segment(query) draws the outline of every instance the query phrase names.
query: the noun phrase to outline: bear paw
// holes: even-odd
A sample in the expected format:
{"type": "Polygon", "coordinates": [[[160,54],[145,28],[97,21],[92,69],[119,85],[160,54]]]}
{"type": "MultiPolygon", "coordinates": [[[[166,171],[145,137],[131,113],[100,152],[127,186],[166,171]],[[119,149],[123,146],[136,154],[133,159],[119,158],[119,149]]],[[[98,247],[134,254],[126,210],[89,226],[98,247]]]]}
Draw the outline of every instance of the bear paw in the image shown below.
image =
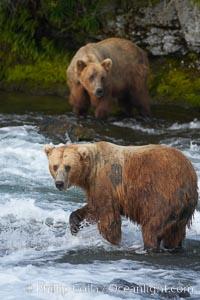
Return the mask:
{"type": "Polygon", "coordinates": [[[71,230],[72,235],[76,235],[78,232],[80,228],[81,221],[82,221],[80,217],[76,212],[77,211],[73,212],[72,212],[69,218],[70,228],[70,232],[71,230]]]}

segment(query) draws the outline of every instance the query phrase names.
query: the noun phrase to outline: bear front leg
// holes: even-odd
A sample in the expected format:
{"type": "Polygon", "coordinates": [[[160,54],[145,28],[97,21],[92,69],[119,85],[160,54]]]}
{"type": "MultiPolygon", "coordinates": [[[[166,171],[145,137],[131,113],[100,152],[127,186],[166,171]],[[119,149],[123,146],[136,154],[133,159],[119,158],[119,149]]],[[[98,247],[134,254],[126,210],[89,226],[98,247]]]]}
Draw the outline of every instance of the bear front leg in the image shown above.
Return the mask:
{"type": "Polygon", "coordinates": [[[84,219],[88,221],[96,221],[94,212],[91,207],[87,204],[85,206],[80,209],[77,210],[71,213],[69,219],[70,226],[70,230],[72,234],[72,235],[76,235],[80,228],[81,224],[81,223],[84,219]]]}
{"type": "Polygon", "coordinates": [[[120,209],[113,188],[115,188],[121,183],[121,179],[120,170],[121,165],[117,164],[114,168],[111,168],[111,172],[106,175],[106,170],[105,172],[107,166],[105,165],[105,169],[103,168],[98,174],[98,180],[96,184],[95,194],[93,196],[93,203],[95,203],[96,213],[97,218],[98,222],[98,228],[100,233],[106,240],[115,245],[119,245],[121,238],[121,222],[120,209]],[[118,175],[117,177],[116,172],[118,175]]]}
{"type": "Polygon", "coordinates": [[[111,211],[102,211],[102,214],[99,218],[98,223],[98,225],[99,231],[106,240],[115,245],[119,245],[119,244],[121,240],[121,220],[120,213],[117,211],[113,210],[112,206],[110,210],[111,211]],[[106,214],[104,215],[103,215],[104,212],[106,214]]]}
{"type": "Polygon", "coordinates": [[[94,107],[95,117],[98,119],[105,119],[107,118],[110,111],[110,105],[108,100],[102,99],[101,99],[98,105],[94,107]]]}
{"type": "Polygon", "coordinates": [[[80,84],[76,84],[71,87],[71,90],[69,98],[69,103],[71,104],[73,113],[80,116],[85,116],[87,115],[90,104],[89,96],[88,95],[86,91],[80,84]]]}
{"type": "Polygon", "coordinates": [[[114,245],[119,245],[119,244],[121,240],[121,220],[120,215],[116,219],[116,215],[114,218],[114,215],[109,214],[105,216],[102,216],[98,222],[98,225],[99,231],[105,239],[109,242],[114,245]]]}

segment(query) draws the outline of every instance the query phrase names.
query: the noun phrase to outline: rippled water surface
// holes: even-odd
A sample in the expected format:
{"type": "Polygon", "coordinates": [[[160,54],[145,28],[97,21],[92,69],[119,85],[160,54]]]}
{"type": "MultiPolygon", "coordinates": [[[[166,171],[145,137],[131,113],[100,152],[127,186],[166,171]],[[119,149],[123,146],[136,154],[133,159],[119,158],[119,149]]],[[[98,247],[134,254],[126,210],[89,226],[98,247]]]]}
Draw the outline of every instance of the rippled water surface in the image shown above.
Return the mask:
{"type": "Polygon", "coordinates": [[[147,254],[143,250],[143,244],[140,226],[134,225],[124,218],[122,224],[122,240],[119,247],[114,246],[105,241],[98,232],[97,226],[93,225],[83,228],[76,237],[72,236],[69,230],[68,218],[72,211],[84,205],[86,200],[81,190],[72,188],[67,192],[59,192],[55,190],[48,168],[47,160],[43,150],[44,145],[48,143],[69,143],[75,141],[76,126],[92,133],[93,140],[105,140],[125,145],[155,143],[173,146],[181,150],[192,162],[198,175],[198,182],[200,187],[200,115],[198,110],[181,110],[168,107],[165,111],[154,108],[155,117],[152,121],[144,122],[128,119],[111,118],[108,122],[96,122],[91,118],[84,120],[74,118],[71,114],[64,115],[61,107],[57,112],[48,109],[45,114],[30,107],[25,110],[21,109],[17,114],[11,114],[12,110],[6,100],[8,96],[1,94],[1,99],[6,103],[0,115],[0,168],[1,172],[0,181],[0,293],[1,299],[79,299],[99,299],[103,300],[112,299],[165,299],[164,296],[152,291],[133,289],[134,285],[126,285],[126,281],[137,285],[163,289],[171,288],[190,291],[191,299],[200,299],[200,205],[195,213],[192,227],[188,229],[183,251],[178,253],[147,254]],[[117,278],[125,281],[121,290],[117,282],[117,278]]]}

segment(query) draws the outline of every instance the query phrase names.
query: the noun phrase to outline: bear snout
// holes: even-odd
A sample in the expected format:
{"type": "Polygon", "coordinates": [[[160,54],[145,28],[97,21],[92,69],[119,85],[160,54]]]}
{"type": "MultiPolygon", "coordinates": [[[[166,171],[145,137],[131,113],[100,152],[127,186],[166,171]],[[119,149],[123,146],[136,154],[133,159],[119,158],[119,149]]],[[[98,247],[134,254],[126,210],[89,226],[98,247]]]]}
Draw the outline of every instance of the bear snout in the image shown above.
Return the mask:
{"type": "Polygon", "coordinates": [[[96,96],[99,97],[99,98],[103,96],[103,91],[104,93],[103,88],[97,88],[95,92],[96,96]]]}
{"type": "Polygon", "coordinates": [[[61,191],[62,190],[64,190],[64,182],[62,181],[56,181],[55,184],[56,188],[61,191]]]}

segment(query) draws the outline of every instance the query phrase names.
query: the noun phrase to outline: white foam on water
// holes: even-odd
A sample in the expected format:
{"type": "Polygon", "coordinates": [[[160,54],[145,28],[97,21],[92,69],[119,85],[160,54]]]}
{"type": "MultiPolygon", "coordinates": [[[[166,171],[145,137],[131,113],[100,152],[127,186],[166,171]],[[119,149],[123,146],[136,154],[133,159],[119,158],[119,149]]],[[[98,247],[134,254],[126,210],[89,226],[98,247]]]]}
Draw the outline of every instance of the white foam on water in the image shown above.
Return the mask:
{"type": "Polygon", "coordinates": [[[167,129],[169,130],[176,130],[191,129],[200,129],[200,121],[199,121],[196,119],[195,119],[192,121],[187,123],[183,123],[181,124],[177,122],[172,125],[167,129]]]}
{"type": "MultiPolygon", "coordinates": [[[[40,267],[29,265],[25,267],[0,268],[0,288],[3,299],[9,299],[6,297],[9,293],[11,288],[15,291],[15,299],[81,299],[85,300],[92,299],[122,299],[152,299],[147,293],[141,296],[136,289],[131,288],[126,288],[126,292],[120,291],[117,285],[110,282],[118,276],[124,280],[135,283],[143,288],[143,291],[147,291],[147,286],[154,288],[167,289],[171,287],[188,289],[192,293],[198,294],[197,286],[191,287],[185,283],[184,276],[188,277],[195,276],[195,272],[184,270],[184,275],[177,272],[178,270],[162,268],[158,268],[146,265],[129,260],[120,260],[116,261],[111,261],[107,263],[101,262],[93,262],[93,264],[81,264],[77,265],[65,264],[62,265],[58,264],[53,267],[49,266],[42,266],[40,267]]],[[[161,299],[154,294],[153,299],[161,299]]]]}
{"type": "Polygon", "coordinates": [[[28,180],[30,184],[38,183],[38,181],[45,184],[49,176],[48,171],[47,159],[43,150],[45,140],[43,136],[39,135],[36,128],[32,126],[21,126],[17,127],[6,127],[0,129],[0,155],[1,159],[0,161],[1,175],[0,182],[10,182],[10,185],[14,184],[16,179],[23,182],[23,180],[28,180]]]}
{"type": "MultiPolygon", "coordinates": [[[[114,278],[119,277],[130,282],[135,282],[140,285],[145,284],[152,286],[156,284],[162,287],[166,284],[174,282],[175,287],[178,285],[178,276],[181,283],[181,274],[176,275],[173,270],[165,270],[154,267],[149,269],[142,264],[133,261],[123,260],[115,262],[109,261],[106,263],[79,264],[75,265],[68,264],[54,265],[51,267],[38,267],[29,265],[22,267],[14,267],[21,262],[34,261],[35,258],[39,262],[42,255],[46,254],[50,256],[52,251],[56,251],[65,250],[65,254],[70,250],[98,249],[102,247],[107,251],[112,251],[118,248],[111,245],[104,240],[99,233],[95,225],[89,227],[83,228],[76,238],[71,235],[68,228],[62,237],[55,236],[55,228],[47,226],[44,221],[48,218],[52,218],[54,225],[57,222],[66,222],[70,212],[66,212],[62,210],[44,210],[36,206],[33,199],[24,200],[18,201],[10,201],[0,206],[0,218],[1,222],[5,219],[5,239],[9,237],[7,243],[8,253],[0,259],[2,268],[0,271],[0,288],[4,300],[10,292],[8,286],[17,293],[17,297],[12,299],[26,299],[30,295],[32,298],[27,299],[81,299],[85,300],[92,299],[120,299],[112,295],[103,294],[101,291],[94,292],[95,288],[91,289],[83,284],[81,291],[72,289],[75,283],[80,282],[99,283],[99,284],[108,283],[114,278]],[[48,291],[56,285],[56,294],[48,291]],[[62,295],[62,286],[65,286],[65,294],[62,295]],[[31,286],[33,290],[30,293],[29,289],[31,286]],[[11,224],[15,224],[14,228],[11,224]],[[1,281],[1,277],[5,278],[1,281]]],[[[140,228],[132,224],[127,220],[123,220],[123,236],[119,251],[133,250],[142,247],[142,240],[140,228]]],[[[192,238],[199,234],[200,227],[196,221],[200,221],[200,214],[198,211],[192,226],[187,235],[192,238]]],[[[143,296],[136,295],[137,299],[144,299],[143,296]]],[[[4,231],[2,231],[0,236],[2,242],[4,231]]],[[[120,296],[124,297],[123,292],[120,296]]],[[[129,293],[126,298],[129,299],[129,293]]],[[[146,299],[150,299],[147,295],[146,299]]]]}
{"type": "Polygon", "coordinates": [[[194,215],[190,229],[187,229],[187,233],[186,237],[189,238],[195,239],[200,241],[200,211],[195,211],[194,215]]]}
{"type": "Polygon", "coordinates": [[[145,127],[137,123],[129,122],[123,122],[118,121],[111,123],[116,126],[129,128],[134,130],[139,131],[146,133],[152,134],[156,134],[160,133],[160,129],[159,131],[154,129],[155,128],[151,128],[145,127]]]}
{"type": "MultiPolygon", "coordinates": [[[[43,209],[35,205],[35,201],[32,199],[17,199],[19,200],[11,199],[0,204],[0,222],[1,226],[0,239],[0,251],[4,252],[8,255],[1,259],[4,263],[10,260],[9,254],[14,259],[16,252],[23,253],[22,258],[20,255],[16,257],[16,262],[19,258],[24,259],[25,250],[27,250],[28,255],[30,255],[30,250],[36,251],[40,251],[40,255],[46,251],[54,251],[64,249],[65,251],[89,248],[95,248],[102,247],[108,251],[114,250],[118,248],[105,241],[99,233],[97,225],[84,226],[76,236],[71,235],[68,222],[71,211],[65,211],[62,209],[43,209]]],[[[120,246],[121,250],[132,248],[132,249],[137,248],[142,246],[141,230],[136,226],[130,223],[128,220],[124,220],[122,225],[123,235],[122,241],[120,246]]]]}
{"type": "Polygon", "coordinates": [[[198,187],[200,192],[200,145],[198,145],[195,141],[191,140],[190,143],[189,147],[182,152],[189,158],[193,165],[197,174],[198,178],[198,187]]]}

